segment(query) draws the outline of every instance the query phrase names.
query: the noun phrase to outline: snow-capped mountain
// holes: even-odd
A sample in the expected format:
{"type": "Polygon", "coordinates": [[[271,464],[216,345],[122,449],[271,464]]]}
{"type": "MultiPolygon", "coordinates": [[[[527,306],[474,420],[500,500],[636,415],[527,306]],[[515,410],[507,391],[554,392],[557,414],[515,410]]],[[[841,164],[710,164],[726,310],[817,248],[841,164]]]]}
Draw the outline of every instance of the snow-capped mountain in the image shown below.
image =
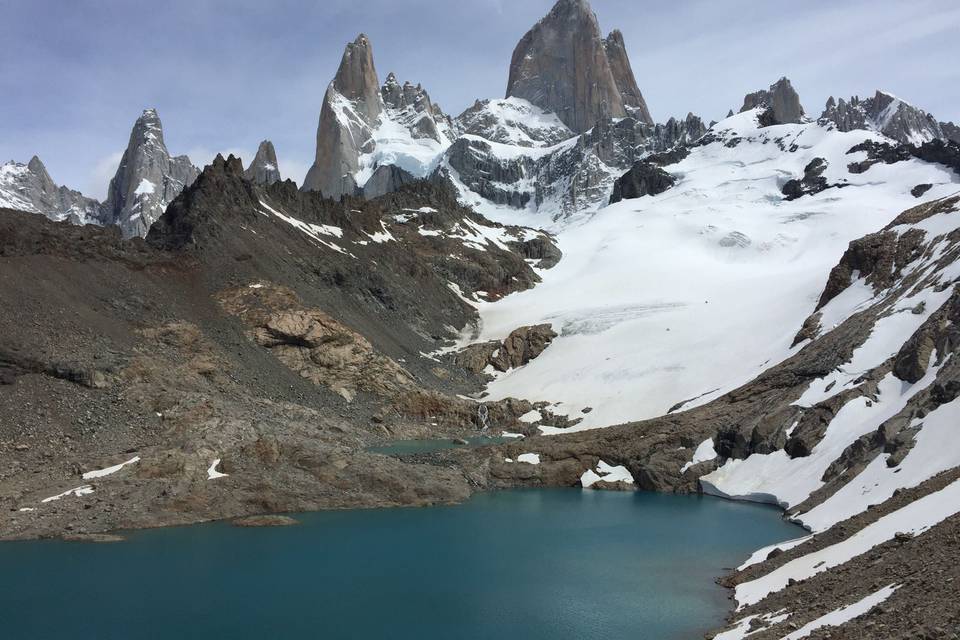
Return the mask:
{"type": "Polygon", "coordinates": [[[171,156],[164,142],[162,124],[155,109],[146,109],[137,120],[131,132],[128,145],[122,157],[117,171],[109,186],[105,204],[105,223],[119,226],[124,237],[145,236],[151,225],[163,213],[170,202],[199,175],[199,170],[194,167],[187,156],[171,156]]]}
{"type": "Polygon", "coordinates": [[[34,156],[27,164],[10,161],[0,166],[0,206],[32,213],[40,213],[54,220],[67,220],[75,224],[100,224],[102,212],[100,203],[64,186],[57,186],[38,157],[34,156]]]}
{"type": "Polygon", "coordinates": [[[363,188],[380,166],[392,165],[417,178],[428,176],[436,157],[451,143],[447,135],[451,129],[451,123],[421,87],[408,84],[401,86],[391,73],[381,89],[375,67],[371,42],[362,33],[354,41],[346,46],[339,68],[324,97],[317,132],[317,148],[315,161],[304,181],[303,190],[316,190],[328,197],[338,198],[342,195],[353,195],[363,188]]]}
{"type": "Polygon", "coordinates": [[[921,109],[889,93],[878,90],[873,97],[861,100],[858,96],[851,97],[848,102],[842,98],[835,100],[831,95],[820,118],[835,124],[840,131],[847,131],[865,129],[876,131],[900,143],[918,145],[937,139],[944,140],[956,138],[956,126],[951,123],[940,123],[933,116],[921,109]]]}

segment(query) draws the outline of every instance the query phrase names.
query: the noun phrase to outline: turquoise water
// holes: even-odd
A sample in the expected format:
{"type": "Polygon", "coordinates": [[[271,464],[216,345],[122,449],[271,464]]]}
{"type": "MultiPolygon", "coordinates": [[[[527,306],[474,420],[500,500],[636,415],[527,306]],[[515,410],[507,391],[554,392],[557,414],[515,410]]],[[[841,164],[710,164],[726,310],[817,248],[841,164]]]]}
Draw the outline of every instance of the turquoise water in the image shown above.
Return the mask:
{"type": "Polygon", "coordinates": [[[770,508],[701,497],[554,489],[509,491],[478,495],[466,504],[449,507],[311,513],[298,516],[301,526],[267,529],[236,528],[224,523],[135,532],[124,542],[111,544],[41,541],[0,543],[0,637],[11,640],[76,639],[214,639],[359,638],[480,640],[493,638],[606,640],[702,638],[702,633],[721,622],[730,605],[725,591],[714,584],[714,578],[746,558],[753,549],[803,533],[770,508]]]}
{"type": "Polygon", "coordinates": [[[458,448],[483,446],[503,443],[512,441],[512,438],[499,437],[477,436],[466,439],[467,445],[455,443],[452,439],[436,439],[402,440],[390,442],[368,448],[367,451],[387,455],[402,455],[422,453],[458,448]]]}

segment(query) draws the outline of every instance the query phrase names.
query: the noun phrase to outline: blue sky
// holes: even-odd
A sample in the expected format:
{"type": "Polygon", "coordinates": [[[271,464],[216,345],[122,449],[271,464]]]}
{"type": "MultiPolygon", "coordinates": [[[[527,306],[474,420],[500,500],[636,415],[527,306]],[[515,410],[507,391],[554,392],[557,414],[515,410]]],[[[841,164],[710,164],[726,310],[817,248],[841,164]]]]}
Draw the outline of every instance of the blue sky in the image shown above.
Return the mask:
{"type": "MultiPolygon", "coordinates": [[[[511,51],[522,34],[551,7],[553,0],[329,0],[312,2],[288,0],[172,0],[144,2],[132,0],[0,0],[0,42],[4,43],[0,68],[0,161],[41,156],[56,181],[101,198],[126,143],[131,125],[144,107],[157,107],[164,124],[167,146],[173,154],[188,153],[196,165],[206,164],[218,150],[238,152],[248,161],[261,138],[273,139],[284,175],[300,182],[313,157],[316,125],[323,93],[336,69],[344,45],[362,31],[370,36],[381,81],[389,71],[422,85],[453,116],[479,98],[503,96],[511,51]]],[[[943,120],[960,121],[960,4],[952,0],[878,1],[691,0],[687,1],[592,0],[603,30],[622,30],[638,82],[657,121],[694,112],[709,122],[740,106],[744,93],[765,87],[784,74],[791,78],[808,113],[819,114],[827,96],[868,95],[880,87],[924,108],[943,120]]]]}

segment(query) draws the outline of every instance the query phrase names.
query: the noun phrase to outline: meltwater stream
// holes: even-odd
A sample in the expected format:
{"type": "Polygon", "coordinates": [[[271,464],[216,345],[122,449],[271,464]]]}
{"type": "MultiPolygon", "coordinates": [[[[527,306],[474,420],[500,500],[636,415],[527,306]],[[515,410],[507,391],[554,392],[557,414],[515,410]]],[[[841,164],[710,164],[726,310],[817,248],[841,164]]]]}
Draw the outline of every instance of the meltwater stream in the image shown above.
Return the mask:
{"type": "Polygon", "coordinates": [[[48,541],[0,542],[0,636],[13,639],[278,639],[297,638],[484,639],[495,638],[616,640],[622,638],[661,640],[696,638],[721,622],[731,603],[713,580],[758,547],[798,536],[800,529],[783,521],[773,508],[703,497],[552,489],[508,491],[478,495],[463,505],[415,509],[364,510],[300,514],[301,525],[272,529],[243,529],[224,523],[134,532],[123,542],[106,544],[48,541]]]}

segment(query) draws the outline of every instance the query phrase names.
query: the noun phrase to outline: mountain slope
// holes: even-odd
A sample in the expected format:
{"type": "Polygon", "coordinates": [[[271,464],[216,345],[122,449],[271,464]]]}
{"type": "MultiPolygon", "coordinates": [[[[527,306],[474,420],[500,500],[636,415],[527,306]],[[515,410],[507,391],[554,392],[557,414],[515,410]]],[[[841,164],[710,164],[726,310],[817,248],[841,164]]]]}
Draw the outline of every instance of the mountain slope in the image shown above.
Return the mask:
{"type": "Polygon", "coordinates": [[[824,277],[851,240],[876,229],[916,201],[911,191],[918,183],[932,184],[928,198],[957,190],[958,176],[942,166],[911,159],[891,165],[877,163],[863,173],[850,173],[847,165],[867,157],[867,151],[847,153],[864,140],[881,140],[877,134],[861,131],[841,133],[816,124],[759,126],[757,109],[721,121],[685,159],[662,167],[679,181],[665,193],[611,204],[585,223],[563,230],[557,238],[566,258],[534,289],[482,307],[480,339],[501,338],[516,324],[552,323],[560,335],[545,355],[527,367],[498,377],[488,388],[493,398],[510,395],[563,403],[553,411],[584,419],[577,428],[597,427],[663,414],[679,403],[685,408],[716,398],[793,353],[796,330],[815,307],[824,277]],[[825,182],[839,186],[789,201],[780,190],[818,157],[826,161],[825,182]]]}
{"type": "MultiPolygon", "coordinates": [[[[0,421],[0,449],[12,464],[0,478],[0,502],[15,515],[0,524],[1,537],[30,537],[63,532],[67,526],[89,532],[195,521],[276,510],[427,504],[463,500],[471,490],[462,475],[450,470],[367,454],[364,447],[388,439],[408,437],[463,437],[479,428],[478,402],[460,396],[478,390],[478,377],[445,359],[423,357],[476,318],[475,305],[533,285],[558,256],[549,237],[533,230],[499,226],[458,205],[452,193],[422,181],[376,200],[349,198],[340,203],[300,191],[290,181],[263,186],[245,179],[239,159],[218,157],[170,206],[144,239],[121,241],[118,228],[61,225],[21,212],[0,210],[0,295],[19,302],[0,309],[0,406],[7,420],[0,421]],[[81,474],[133,458],[139,461],[104,479],[83,478],[81,474]],[[232,481],[210,482],[209,468],[228,475],[232,481]],[[76,495],[45,502],[46,498],[80,487],[76,495]]],[[[529,402],[484,402],[485,414],[504,426],[523,427],[518,418],[533,409],[529,402]]]]}

